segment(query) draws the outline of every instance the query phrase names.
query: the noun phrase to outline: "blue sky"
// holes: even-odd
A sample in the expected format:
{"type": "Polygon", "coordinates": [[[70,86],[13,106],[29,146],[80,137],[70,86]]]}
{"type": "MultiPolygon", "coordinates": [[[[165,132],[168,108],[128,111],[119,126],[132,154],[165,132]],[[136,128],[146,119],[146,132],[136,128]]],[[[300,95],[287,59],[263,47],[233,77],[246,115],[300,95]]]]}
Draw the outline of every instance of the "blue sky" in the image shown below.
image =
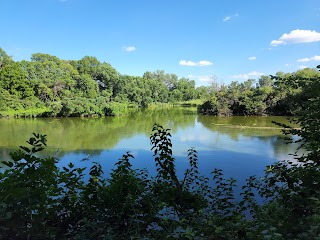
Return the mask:
{"type": "Polygon", "coordinates": [[[96,57],[101,61],[108,62],[122,74],[141,76],[147,71],[163,70],[168,73],[172,73],[195,80],[197,85],[208,85],[212,79],[227,84],[233,81],[243,81],[249,78],[256,78],[262,75],[274,74],[279,71],[292,72],[304,67],[315,67],[320,64],[320,0],[271,0],[267,1],[247,0],[225,0],[221,1],[207,0],[16,0],[2,0],[0,19],[1,24],[0,37],[0,46],[17,61],[24,59],[29,60],[32,54],[37,52],[51,54],[63,59],[79,59],[87,55],[96,57]]]}

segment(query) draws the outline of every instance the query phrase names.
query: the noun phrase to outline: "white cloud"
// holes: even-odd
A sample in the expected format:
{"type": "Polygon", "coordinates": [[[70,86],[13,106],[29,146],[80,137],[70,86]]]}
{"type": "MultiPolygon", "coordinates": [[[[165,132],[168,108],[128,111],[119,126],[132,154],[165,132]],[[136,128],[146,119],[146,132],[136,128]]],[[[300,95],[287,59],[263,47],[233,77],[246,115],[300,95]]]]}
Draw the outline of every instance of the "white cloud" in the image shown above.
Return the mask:
{"type": "Polygon", "coordinates": [[[209,61],[204,60],[198,61],[200,62],[195,62],[191,61],[181,60],[179,63],[179,65],[186,66],[206,66],[213,65],[213,63],[209,61]]]}
{"type": "Polygon", "coordinates": [[[289,66],[288,62],[287,64],[283,65],[287,67],[288,66],[289,66]]]}
{"type": "Polygon", "coordinates": [[[278,40],[274,40],[270,42],[272,46],[283,45],[291,43],[302,43],[315,42],[320,41],[320,33],[313,30],[314,31],[308,30],[302,30],[298,29],[291,31],[288,35],[288,33],[283,34],[278,40]]]}
{"type": "Polygon", "coordinates": [[[316,55],[312,57],[309,59],[312,61],[320,61],[320,56],[318,55],[316,55]]]}
{"type": "Polygon", "coordinates": [[[256,57],[254,56],[252,56],[247,59],[251,60],[256,60],[256,57]]]}
{"type": "Polygon", "coordinates": [[[124,50],[128,52],[132,52],[136,50],[136,47],[132,46],[126,46],[128,47],[123,47],[124,50]]]}
{"type": "Polygon", "coordinates": [[[265,74],[260,72],[254,71],[244,74],[240,74],[231,76],[232,78],[243,79],[248,79],[252,78],[259,77],[262,75],[263,75],[265,74]]]}
{"type": "Polygon", "coordinates": [[[198,64],[195,62],[191,61],[181,60],[179,63],[180,65],[185,66],[195,66],[198,64]]]}
{"type": "MultiPolygon", "coordinates": [[[[276,46],[284,43],[282,42],[284,41],[277,40],[273,40],[271,43],[272,46],[276,46]]],[[[271,50],[271,48],[268,49],[271,50]]]]}
{"type": "Polygon", "coordinates": [[[308,66],[302,65],[298,67],[300,68],[298,69],[303,69],[308,68],[308,66]]]}
{"type": "Polygon", "coordinates": [[[217,79],[215,75],[188,75],[187,78],[191,80],[195,80],[197,85],[201,86],[202,84],[207,85],[209,83],[216,81],[216,79],[217,79]]]}
{"type": "Polygon", "coordinates": [[[303,62],[316,61],[320,61],[320,56],[319,55],[315,55],[315,56],[309,58],[305,58],[297,60],[297,62],[303,62]]]}
{"type": "Polygon", "coordinates": [[[211,82],[215,80],[217,78],[213,75],[202,75],[196,76],[192,75],[188,75],[188,78],[191,79],[196,80],[202,82],[211,82]]]}
{"type": "Polygon", "coordinates": [[[227,21],[231,19],[231,16],[227,16],[221,21],[227,21]]]}
{"type": "Polygon", "coordinates": [[[211,75],[200,75],[199,77],[198,75],[198,80],[202,82],[211,82],[215,80],[215,76],[211,75]]]}
{"type": "Polygon", "coordinates": [[[238,13],[235,14],[231,16],[228,16],[224,17],[222,21],[224,21],[222,22],[228,21],[233,18],[236,17],[240,16],[239,15],[238,13]]]}
{"type": "Polygon", "coordinates": [[[213,65],[213,63],[209,61],[203,60],[201,61],[199,61],[198,64],[200,66],[206,66],[213,65]]]}
{"type": "Polygon", "coordinates": [[[297,60],[297,62],[309,62],[311,60],[308,58],[305,58],[297,60]]]}

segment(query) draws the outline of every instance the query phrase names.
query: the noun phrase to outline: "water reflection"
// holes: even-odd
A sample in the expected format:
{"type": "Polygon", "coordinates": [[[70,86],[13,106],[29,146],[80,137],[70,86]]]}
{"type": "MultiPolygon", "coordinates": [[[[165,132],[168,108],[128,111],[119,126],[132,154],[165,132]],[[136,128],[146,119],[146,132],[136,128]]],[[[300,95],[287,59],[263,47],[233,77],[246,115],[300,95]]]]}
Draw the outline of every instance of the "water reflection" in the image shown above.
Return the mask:
{"type": "Polygon", "coordinates": [[[188,163],[187,158],[187,150],[191,147],[195,147],[198,152],[200,168],[204,174],[209,174],[215,167],[224,169],[227,175],[242,179],[255,174],[261,174],[266,166],[278,160],[288,159],[288,153],[293,153],[296,148],[293,144],[287,145],[283,140],[279,139],[281,132],[271,121],[289,123],[284,117],[233,117],[223,118],[208,116],[198,116],[195,108],[173,108],[169,109],[146,110],[135,111],[126,116],[118,117],[92,118],[61,118],[39,119],[0,119],[0,159],[7,160],[9,152],[21,145],[25,145],[25,141],[30,137],[32,132],[48,134],[48,149],[42,154],[53,155],[59,149],[58,156],[61,160],[59,164],[64,165],[71,161],[80,166],[90,166],[92,161],[100,162],[104,165],[108,173],[114,164],[126,151],[130,151],[135,157],[133,165],[141,168],[146,167],[151,173],[155,171],[149,138],[153,124],[158,123],[171,130],[174,154],[177,160],[178,173],[182,174],[188,163]],[[89,161],[81,161],[81,160],[89,155],[89,161]]]}
{"type": "Polygon", "coordinates": [[[123,139],[132,137],[139,134],[143,134],[149,136],[154,123],[159,123],[168,128],[171,128],[173,134],[179,128],[184,128],[188,126],[192,126],[196,117],[194,110],[190,115],[190,110],[186,110],[180,108],[174,110],[166,109],[150,111],[135,111],[127,116],[117,117],[93,118],[73,118],[29,119],[0,119],[0,147],[15,147],[25,143],[26,140],[31,136],[32,132],[40,133],[48,135],[48,145],[52,148],[57,148],[63,151],[78,151],[97,150],[112,149],[123,139]]]}

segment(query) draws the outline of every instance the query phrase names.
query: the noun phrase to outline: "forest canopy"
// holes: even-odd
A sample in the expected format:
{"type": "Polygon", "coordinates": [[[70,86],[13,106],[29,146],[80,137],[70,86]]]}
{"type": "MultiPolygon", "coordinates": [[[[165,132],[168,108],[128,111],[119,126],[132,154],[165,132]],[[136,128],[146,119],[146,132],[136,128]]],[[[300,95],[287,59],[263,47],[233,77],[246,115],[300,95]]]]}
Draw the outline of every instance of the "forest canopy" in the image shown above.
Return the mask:
{"type": "Polygon", "coordinates": [[[198,99],[203,103],[199,107],[199,113],[227,116],[234,115],[294,115],[301,109],[301,101],[305,101],[309,96],[303,90],[309,80],[320,76],[318,70],[308,68],[292,73],[277,72],[275,76],[261,76],[258,80],[248,79],[242,83],[234,82],[228,85],[218,84],[214,82],[209,86],[202,86],[196,87],[195,81],[185,78],[180,78],[175,74],[166,73],[162,70],[151,72],[147,71],[141,76],[122,75],[108,63],[99,61],[96,57],[86,56],[79,60],[63,60],[49,54],[37,53],[33,54],[30,61],[14,61],[0,47],[0,116],[28,117],[45,116],[49,117],[62,116],[100,116],[125,114],[129,105],[145,107],[155,103],[172,103],[183,102],[198,99]]]}

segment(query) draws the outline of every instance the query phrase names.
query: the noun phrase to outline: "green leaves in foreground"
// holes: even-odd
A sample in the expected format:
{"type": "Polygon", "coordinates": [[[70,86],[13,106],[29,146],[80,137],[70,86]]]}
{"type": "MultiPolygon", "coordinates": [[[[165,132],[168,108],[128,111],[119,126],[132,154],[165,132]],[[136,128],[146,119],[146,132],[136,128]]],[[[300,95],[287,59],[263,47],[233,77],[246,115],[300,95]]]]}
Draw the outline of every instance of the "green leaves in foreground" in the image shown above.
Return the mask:
{"type": "Polygon", "coordinates": [[[105,176],[102,166],[94,161],[90,169],[80,168],[71,163],[61,168],[56,165],[56,161],[53,157],[42,158],[37,155],[46,145],[46,135],[34,134],[27,142],[29,146],[21,146],[19,150],[11,154],[12,161],[3,163],[7,166],[0,173],[0,239],[315,239],[319,237],[320,206],[318,185],[319,181],[319,171],[316,164],[292,165],[277,163],[269,167],[264,178],[250,177],[239,196],[233,192],[237,184],[234,179],[226,179],[220,169],[213,169],[210,179],[199,174],[197,151],[192,147],[188,152],[189,168],[185,170],[183,179],[178,179],[176,172],[170,131],[155,123],[150,139],[157,171],[157,175],[151,178],[146,170],[133,169],[131,161],[135,158],[128,152],[117,162],[109,177],[105,176]]]}

